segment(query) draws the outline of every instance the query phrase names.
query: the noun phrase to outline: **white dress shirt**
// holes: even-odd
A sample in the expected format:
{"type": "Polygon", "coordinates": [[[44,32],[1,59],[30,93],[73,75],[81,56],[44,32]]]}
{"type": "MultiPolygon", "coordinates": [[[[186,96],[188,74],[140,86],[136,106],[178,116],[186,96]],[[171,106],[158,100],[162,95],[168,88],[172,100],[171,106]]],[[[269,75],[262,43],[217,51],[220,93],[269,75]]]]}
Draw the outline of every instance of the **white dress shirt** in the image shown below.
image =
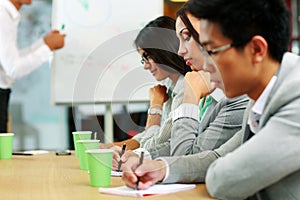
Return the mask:
{"type": "Polygon", "coordinates": [[[257,133],[259,129],[259,123],[261,116],[270,93],[277,79],[277,76],[273,76],[272,78],[263,92],[259,97],[251,109],[251,110],[249,113],[248,123],[252,132],[255,133],[257,133]]]}
{"type": "Polygon", "coordinates": [[[6,89],[10,88],[15,80],[24,76],[30,73],[36,69],[49,59],[52,53],[48,46],[44,42],[42,38],[36,42],[28,48],[21,50],[18,49],[17,40],[17,31],[20,19],[20,14],[13,4],[8,0],[0,0],[0,89],[6,89]]]}

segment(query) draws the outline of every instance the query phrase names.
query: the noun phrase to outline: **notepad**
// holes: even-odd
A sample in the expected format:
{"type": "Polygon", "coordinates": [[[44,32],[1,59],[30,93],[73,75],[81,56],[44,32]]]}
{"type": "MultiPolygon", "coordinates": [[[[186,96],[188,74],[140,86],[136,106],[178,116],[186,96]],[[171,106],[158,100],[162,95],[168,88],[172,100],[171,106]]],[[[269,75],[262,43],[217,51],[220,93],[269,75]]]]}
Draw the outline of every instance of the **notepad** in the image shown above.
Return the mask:
{"type": "Polygon", "coordinates": [[[197,186],[194,184],[156,184],[145,190],[135,190],[126,186],[117,187],[111,188],[99,188],[99,192],[101,193],[118,195],[125,196],[138,197],[142,197],[151,195],[155,195],[173,193],[188,190],[193,189],[197,186]]]}
{"type": "Polygon", "coordinates": [[[28,151],[19,151],[13,152],[13,155],[31,155],[46,154],[50,152],[46,150],[30,150],[28,151]]]}
{"type": "Polygon", "coordinates": [[[50,152],[46,150],[30,150],[28,151],[24,151],[24,153],[27,153],[35,155],[43,154],[47,154],[50,152]]]}
{"type": "Polygon", "coordinates": [[[123,172],[115,171],[112,170],[111,172],[111,176],[118,177],[122,177],[123,172]]]}

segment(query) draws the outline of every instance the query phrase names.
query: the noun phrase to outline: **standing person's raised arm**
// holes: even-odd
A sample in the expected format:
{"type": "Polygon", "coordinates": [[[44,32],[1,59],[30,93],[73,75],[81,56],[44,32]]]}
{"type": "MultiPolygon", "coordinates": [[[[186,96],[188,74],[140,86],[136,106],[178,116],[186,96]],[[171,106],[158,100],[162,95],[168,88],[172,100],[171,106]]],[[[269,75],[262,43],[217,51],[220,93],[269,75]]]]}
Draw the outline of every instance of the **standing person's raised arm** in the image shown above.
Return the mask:
{"type": "Polygon", "coordinates": [[[64,41],[65,35],[60,33],[58,30],[52,30],[46,34],[44,38],[44,41],[45,43],[50,49],[52,51],[62,48],[64,45],[64,41]]]}
{"type": "Polygon", "coordinates": [[[29,49],[28,47],[26,53],[18,49],[17,40],[17,27],[11,25],[11,24],[18,23],[10,17],[8,13],[2,8],[0,15],[1,24],[0,29],[0,41],[1,45],[0,52],[0,56],[1,64],[6,73],[10,78],[14,80],[22,77],[30,73],[36,69],[49,59],[51,54],[51,50],[62,48],[64,45],[64,35],[62,35],[57,32],[51,32],[45,36],[45,43],[40,40],[33,44],[29,49]]]}

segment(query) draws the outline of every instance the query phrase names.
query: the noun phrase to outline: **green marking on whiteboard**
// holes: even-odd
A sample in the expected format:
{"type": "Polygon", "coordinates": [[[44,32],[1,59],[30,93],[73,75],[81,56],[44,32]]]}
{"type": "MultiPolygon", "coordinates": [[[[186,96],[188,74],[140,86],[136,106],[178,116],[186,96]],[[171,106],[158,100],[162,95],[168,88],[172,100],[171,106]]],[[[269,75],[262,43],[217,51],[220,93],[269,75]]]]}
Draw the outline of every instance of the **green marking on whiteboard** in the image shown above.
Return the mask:
{"type": "Polygon", "coordinates": [[[79,1],[85,10],[88,11],[89,9],[89,0],[79,0],[79,1]]]}

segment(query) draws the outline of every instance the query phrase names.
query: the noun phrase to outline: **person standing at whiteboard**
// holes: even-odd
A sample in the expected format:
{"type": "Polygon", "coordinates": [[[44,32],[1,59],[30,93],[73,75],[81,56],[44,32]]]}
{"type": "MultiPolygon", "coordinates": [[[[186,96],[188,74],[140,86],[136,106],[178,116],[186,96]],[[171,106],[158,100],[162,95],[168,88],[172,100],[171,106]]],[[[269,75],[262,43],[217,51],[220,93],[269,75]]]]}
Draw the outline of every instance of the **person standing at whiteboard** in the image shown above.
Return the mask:
{"type": "Polygon", "coordinates": [[[176,109],[182,102],[183,98],[183,85],[184,75],[191,70],[182,57],[177,55],[177,51],[179,46],[179,42],[174,31],[175,27],[175,20],[169,17],[161,16],[150,22],[141,30],[136,38],[135,43],[138,52],[141,56],[141,62],[144,66],[144,69],[150,71],[157,81],[163,81],[166,86],[158,85],[150,89],[150,104],[145,131],[138,134],[131,139],[111,144],[100,144],[99,148],[109,148],[113,145],[120,146],[125,142],[127,146],[127,150],[132,149],[153,147],[164,143],[169,140],[171,133],[172,119],[170,114],[172,110],[176,109]]]}
{"type": "Polygon", "coordinates": [[[0,99],[0,132],[7,132],[8,111],[9,95],[10,97],[11,88],[15,80],[27,75],[34,71],[50,58],[52,51],[62,48],[64,45],[64,39],[65,35],[56,30],[52,30],[39,40],[26,49],[19,50],[17,43],[17,31],[20,20],[20,15],[19,11],[22,5],[30,5],[33,0],[0,0],[0,22],[1,20],[0,29],[0,99]]]}

